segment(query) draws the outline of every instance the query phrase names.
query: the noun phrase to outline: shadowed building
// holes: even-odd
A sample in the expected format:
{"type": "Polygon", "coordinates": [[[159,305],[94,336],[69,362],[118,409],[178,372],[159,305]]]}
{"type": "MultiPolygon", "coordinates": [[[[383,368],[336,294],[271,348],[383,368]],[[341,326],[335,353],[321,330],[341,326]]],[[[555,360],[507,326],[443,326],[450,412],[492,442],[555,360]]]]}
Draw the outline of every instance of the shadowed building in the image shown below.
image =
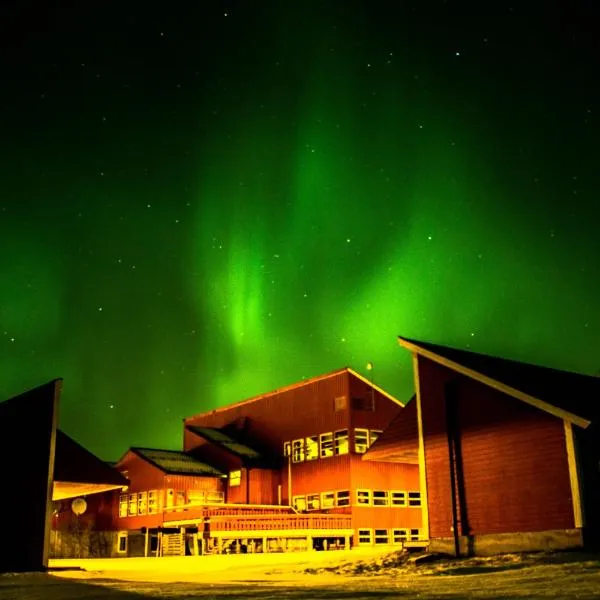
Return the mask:
{"type": "MultiPolygon", "coordinates": [[[[413,353],[418,431],[421,490],[424,500],[424,525],[430,540],[430,549],[461,554],[476,554],[575,547],[592,544],[598,540],[600,496],[600,419],[600,378],[564,372],[407,339],[399,338],[399,344],[413,353]]],[[[398,445],[406,445],[407,432],[398,431],[398,445]]],[[[386,448],[381,453],[393,454],[389,437],[386,448]]]]}

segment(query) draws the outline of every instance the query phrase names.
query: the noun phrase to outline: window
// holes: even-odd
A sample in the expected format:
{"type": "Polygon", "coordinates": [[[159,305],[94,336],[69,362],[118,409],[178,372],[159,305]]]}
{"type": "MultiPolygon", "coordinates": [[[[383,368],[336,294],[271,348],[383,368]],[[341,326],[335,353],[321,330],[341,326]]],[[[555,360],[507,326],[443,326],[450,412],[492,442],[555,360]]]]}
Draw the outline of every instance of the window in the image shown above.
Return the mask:
{"type": "Polygon", "coordinates": [[[408,540],[408,529],[392,529],[392,540],[393,544],[402,544],[403,542],[408,540]]]}
{"type": "Polygon", "coordinates": [[[334,411],[337,412],[345,410],[347,406],[347,397],[345,396],[341,396],[334,398],[334,411]]]}
{"type": "Polygon", "coordinates": [[[416,491],[410,491],[412,492],[408,492],[408,506],[414,507],[418,507],[421,506],[421,496],[420,492],[416,491]]]}
{"type": "Polygon", "coordinates": [[[128,515],[128,496],[129,495],[125,494],[124,495],[120,495],[119,502],[119,517],[127,517],[128,515]]]}
{"type": "Polygon", "coordinates": [[[418,541],[420,538],[420,530],[418,529],[410,529],[410,532],[409,537],[410,541],[418,541]]]}
{"type": "Polygon", "coordinates": [[[296,511],[301,512],[306,510],[306,500],[305,496],[294,496],[292,501],[293,507],[296,511]]]}
{"type": "Polygon", "coordinates": [[[127,546],[128,536],[127,532],[119,532],[117,542],[117,551],[120,555],[121,554],[127,553],[127,546]]]}
{"type": "Polygon", "coordinates": [[[294,440],[292,443],[292,462],[296,462],[295,463],[304,461],[305,454],[304,453],[304,439],[294,440]]]}
{"type": "Polygon", "coordinates": [[[391,502],[392,506],[400,506],[404,507],[407,506],[407,495],[405,491],[391,491],[391,502]]]}
{"type": "Polygon", "coordinates": [[[172,508],[174,504],[174,490],[172,489],[167,489],[166,491],[166,495],[165,506],[167,509],[172,508]]]}
{"type": "Polygon", "coordinates": [[[318,459],[319,455],[319,451],[318,436],[311,436],[306,438],[306,461],[314,460],[318,459]]]}
{"type": "Polygon", "coordinates": [[[382,432],[381,430],[370,430],[370,437],[369,446],[372,446],[376,441],[378,439],[382,432]]]}
{"type": "Polygon", "coordinates": [[[322,504],[322,509],[327,509],[335,507],[336,496],[335,492],[323,492],[321,496],[322,504]]]}
{"type": "Polygon", "coordinates": [[[356,491],[357,499],[357,504],[362,505],[367,505],[371,504],[371,492],[368,490],[358,490],[356,491]]]}
{"type": "Polygon", "coordinates": [[[137,494],[135,493],[129,495],[128,516],[135,516],[137,513],[137,494]]]}
{"type": "MultiPolygon", "coordinates": [[[[219,504],[224,503],[224,492],[215,490],[213,491],[207,491],[205,495],[205,500],[207,504],[219,504]]],[[[241,480],[241,471],[237,471],[240,473],[240,482],[241,480]]]]}
{"type": "Polygon", "coordinates": [[[358,544],[363,545],[368,544],[372,544],[373,540],[372,539],[372,530],[370,529],[359,529],[358,532],[358,544]]]}
{"type": "Polygon", "coordinates": [[[350,494],[349,490],[343,490],[341,491],[337,491],[336,494],[336,503],[338,507],[346,506],[350,506],[350,494]]]}
{"type": "Polygon", "coordinates": [[[387,491],[382,491],[378,490],[373,492],[373,506],[389,506],[389,496],[387,491]]]}
{"type": "Polygon", "coordinates": [[[389,539],[388,530],[386,529],[375,529],[374,536],[374,538],[375,544],[387,544],[389,543],[389,539]]]}
{"type": "Polygon", "coordinates": [[[139,515],[145,515],[147,511],[147,492],[142,492],[138,493],[138,502],[137,511],[139,515]]]}
{"type": "Polygon", "coordinates": [[[368,396],[364,397],[352,397],[352,408],[355,410],[370,411],[374,411],[375,407],[373,394],[369,394],[368,396]]]}
{"type": "Polygon", "coordinates": [[[306,496],[307,508],[307,510],[319,510],[320,508],[320,494],[310,494],[306,496]]]}
{"type": "Polygon", "coordinates": [[[176,506],[180,506],[185,504],[185,491],[177,491],[176,494],[175,498],[175,502],[176,506]]]}
{"type": "Polygon", "coordinates": [[[283,449],[283,454],[285,457],[289,457],[291,454],[291,444],[288,440],[287,442],[284,442],[283,449]]]}
{"type": "Polygon", "coordinates": [[[354,429],[354,447],[356,453],[364,453],[367,451],[369,444],[369,431],[366,429],[354,429]]]}
{"type": "Polygon", "coordinates": [[[335,455],[343,455],[348,454],[349,449],[348,434],[348,430],[344,429],[335,432],[334,437],[334,451],[335,455]]]}
{"type": "Polygon", "coordinates": [[[156,490],[148,491],[148,514],[157,514],[159,506],[158,505],[158,495],[156,490]]]}
{"type": "Polygon", "coordinates": [[[229,483],[230,487],[234,487],[242,485],[241,484],[241,470],[234,470],[236,471],[231,471],[229,474],[229,483]]]}
{"type": "Polygon", "coordinates": [[[333,456],[333,433],[329,432],[330,433],[324,433],[320,435],[320,454],[321,458],[333,456]]]}

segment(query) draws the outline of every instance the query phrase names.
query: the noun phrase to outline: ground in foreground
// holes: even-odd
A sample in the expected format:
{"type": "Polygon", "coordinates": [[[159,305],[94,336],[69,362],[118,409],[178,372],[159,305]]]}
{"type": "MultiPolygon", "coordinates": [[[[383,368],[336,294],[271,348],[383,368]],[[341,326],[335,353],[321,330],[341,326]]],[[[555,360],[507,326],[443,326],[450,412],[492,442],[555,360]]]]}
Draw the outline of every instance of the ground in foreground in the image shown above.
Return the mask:
{"type": "MultiPolygon", "coordinates": [[[[0,575],[0,599],[39,600],[137,600],[157,598],[164,600],[203,598],[217,600],[228,598],[267,600],[276,598],[328,600],[341,599],[372,600],[399,598],[418,598],[426,600],[437,598],[469,599],[476,598],[519,599],[600,598],[600,556],[571,553],[508,555],[485,559],[441,560],[415,565],[397,553],[386,555],[349,554],[340,552],[260,556],[185,557],[170,559],[131,559],[78,561],[84,570],[57,571],[52,574],[28,574],[0,575]]],[[[71,569],[76,566],[72,561],[56,561],[53,566],[71,569]]]]}

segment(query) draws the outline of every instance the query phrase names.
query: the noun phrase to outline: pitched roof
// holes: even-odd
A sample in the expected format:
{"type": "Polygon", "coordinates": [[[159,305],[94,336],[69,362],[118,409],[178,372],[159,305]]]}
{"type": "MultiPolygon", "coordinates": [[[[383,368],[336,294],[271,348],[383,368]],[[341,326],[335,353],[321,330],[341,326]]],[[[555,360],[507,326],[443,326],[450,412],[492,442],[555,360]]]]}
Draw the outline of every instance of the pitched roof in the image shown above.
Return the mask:
{"type": "Polygon", "coordinates": [[[218,429],[209,427],[205,427],[190,425],[185,426],[190,431],[210,442],[225,449],[231,453],[243,459],[257,460],[261,458],[260,453],[246,445],[235,440],[218,429]]]}
{"type": "Polygon", "coordinates": [[[411,339],[398,337],[400,345],[422,356],[492,387],[549,413],[585,428],[593,421],[600,419],[600,377],[586,375],[553,369],[447,347],[411,339]]]}
{"type": "Polygon", "coordinates": [[[384,431],[362,456],[362,460],[368,460],[386,462],[418,464],[418,427],[416,405],[413,397],[406,405],[394,418],[384,431]]]}
{"type": "Polygon", "coordinates": [[[254,402],[270,396],[281,394],[286,392],[346,373],[362,381],[371,387],[376,391],[396,404],[404,406],[402,402],[380,387],[356,371],[349,367],[345,367],[340,369],[324,374],[303,380],[253,397],[236,402],[214,409],[196,414],[185,418],[184,421],[189,421],[209,413],[216,413],[229,410],[233,407],[235,407],[254,402]]]}
{"type": "Polygon", "coordinates": [[[202,476],[222,477],[226,475],[214,467],[197,460],[184,452],[168,450],[133,447],[129,449],[143,459],[152,464],[167,474],[193,475],[202,476]]]}

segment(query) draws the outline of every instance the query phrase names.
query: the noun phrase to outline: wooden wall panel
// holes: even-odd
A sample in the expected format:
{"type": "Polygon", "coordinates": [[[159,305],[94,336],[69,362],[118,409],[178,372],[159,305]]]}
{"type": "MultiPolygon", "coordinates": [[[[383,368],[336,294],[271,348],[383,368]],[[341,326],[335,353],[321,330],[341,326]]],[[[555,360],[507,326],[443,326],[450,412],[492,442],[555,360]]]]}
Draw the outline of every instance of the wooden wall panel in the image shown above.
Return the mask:
{"type": "Polygon", "coordinates": [[[422,525],[422,516],[420,508],[404,507],[358,507],[354,506],[352,509],[352,527],[356,530],[360,528],[385,529],[395,528],[420,529],[422,525]]]}
{"type": "MultiPolygon", "coordinates": [[[[350,462],[353,456],[349,455],[336,456],[305,462],[292,464],[292,496],[330,491],[351,489],[350,462]]],[[[288,473],[286,468],[283,468],[281,478],[283,503],[288,505],[288,473]]]]}
{"type": "Polygon", "coordinates": [[[128,451],[118,463],[116,468],[130,480],[129,493],[159,489],[166,487],[164,484],[164,473],[159,469],[140,457],[132,451],[128,451]]]}

